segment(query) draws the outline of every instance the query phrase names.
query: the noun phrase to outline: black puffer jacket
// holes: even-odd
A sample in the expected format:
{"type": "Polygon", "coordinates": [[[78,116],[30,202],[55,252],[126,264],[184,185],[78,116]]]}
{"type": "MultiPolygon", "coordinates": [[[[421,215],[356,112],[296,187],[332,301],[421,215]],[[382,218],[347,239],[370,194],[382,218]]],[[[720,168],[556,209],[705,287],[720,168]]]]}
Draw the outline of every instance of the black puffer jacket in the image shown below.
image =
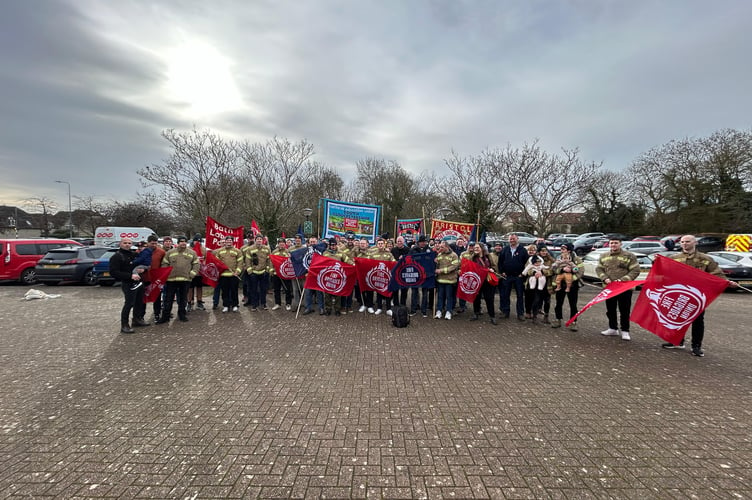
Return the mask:
{"type": "Polygon", "coordinates": [[[134,267],[133,262],[136,257],[136,253],[130,250],[124,250],[121,248],[110,258],[109,265],[109,272],[112,277],[124,283],[131,283],[132,272],[134,267]]]}

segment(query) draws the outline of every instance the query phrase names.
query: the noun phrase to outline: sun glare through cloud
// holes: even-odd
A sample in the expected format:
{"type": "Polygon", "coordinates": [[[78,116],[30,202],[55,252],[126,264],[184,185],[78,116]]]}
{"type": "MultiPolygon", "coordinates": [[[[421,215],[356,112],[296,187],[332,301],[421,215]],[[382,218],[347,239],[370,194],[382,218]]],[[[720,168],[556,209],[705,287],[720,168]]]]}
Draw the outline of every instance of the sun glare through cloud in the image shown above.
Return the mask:
{"type": "Polygon", "coordinates": [[[238,109],[242,104],[242,99],[231,73],[231,61],[212,46],[201,42],[190,42],[168,51],[167,60],[168,67],[166,88],[169,99],[182,103],[187,107],[186,114],[192,116],[208,116],[238,109]]]}

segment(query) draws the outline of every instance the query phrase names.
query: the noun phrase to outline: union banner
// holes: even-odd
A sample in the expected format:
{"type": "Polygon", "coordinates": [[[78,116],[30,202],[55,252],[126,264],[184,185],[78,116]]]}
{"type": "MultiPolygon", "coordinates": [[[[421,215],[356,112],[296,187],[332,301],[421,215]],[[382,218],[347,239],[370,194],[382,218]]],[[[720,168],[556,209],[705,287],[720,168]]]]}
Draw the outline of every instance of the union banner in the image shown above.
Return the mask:
{"type": "Polygon", "coordinates": [[[392,269],[397,265],[397,261],[386,261],[364,258],[356,258],[355,261],[359,286],[361,291],[375,291],[383,296],[391,297],[392,293],[389,289],[389,285],[392,269]]]}
{"type": "Polygon", "coordinates": [[[356,280],[356,269],[354,265],[341,262],[337,260],[314,253],[312,257],[304,288],[321,291],[333,295],[342,296],[346,296],[352,293],[356,280]]]}
{"type": "Polygon", "coordinates": [[[442,239],[448,237],[452,239],[456,239],[462,237],[468,240],[474,228],[475,224],[449,221],[434,219],[432,222],[431,235],[430,237],[434,239],[442,239]]]}
{"type": "Polygon", "coordinates": [[[678,345],[684,337],[686,331],[691,324],[728,286],[728,281],[669,258],[657,255],[630,317],[630,321],[634,322],[668,342],[678,345]]]}
{"type": "Polygon", "coordinates": [[[468,302],[473,302],[475,299],[487,277],[489,269],[484,267],[473,261],[468,259],[461,259],[461,265],[456,295],[459,298],[468,302]]]}
{"type": "Polygon", "coordinates": [[[234,247],[239,248],[243,247],[244,226],[240,226],[235,228],[231,228],[222,224],[207,216],[206,221],[206,248],[212,250],[219,248],[223,246],[223,241],[226,236],[232,236],[234,239],[234,247]]]}

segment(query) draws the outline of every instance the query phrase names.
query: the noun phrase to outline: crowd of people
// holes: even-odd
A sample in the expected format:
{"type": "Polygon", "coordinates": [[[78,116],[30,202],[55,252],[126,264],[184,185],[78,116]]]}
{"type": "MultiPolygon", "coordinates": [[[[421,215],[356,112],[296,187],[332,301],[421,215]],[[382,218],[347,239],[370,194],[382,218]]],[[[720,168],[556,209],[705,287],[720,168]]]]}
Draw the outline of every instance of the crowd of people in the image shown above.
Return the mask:
{"type": "MultiPolygon", "coordinates": [[[[454,241],[430,239],[421,234],[413,243],[401,236],[393,240],[380,236],[373,247],[365,237],[359,240],[350,232],[341,237],[322,240],[312,236],[306,242],[300,233],[291,239],[279,239],[272,250],[261,233],[250,238],[238,249],[232,236],[227,236],[219,249],[207,251],[197,233],[190,247],[186,236],[177,237],[177,245],[167,236],[159,246],[156,235],[132,248],[133,240],[124,237],[110,263],[111,275],[122,282],[124,304],[121,314],[121,333],[134,333],[133,327],[149,326],[143,294],[154,269],[172,266],[162,293],[152,305],[155,324],[168,323],[172,317],[173,304],[177,301],[177,319],[185,323],[191,310],[205,310],[200,262],[210,252],[226,266],[212,295],[212,309],[236,314],[243,305],[253,312],[268,309],[269,286],[273,291],[271,310],[302,311],[303,315],[315,314],[340,316],[355,313],[391,316],[395,306],[406,306],[410,314],[449,320],[465,312],[470,321],[477,321],[485,313],[493,325],[497,324],[496,292],[500,317],[561,328],[564,322],[564,306],[568,305],[569,320],[578,313],[578,295],[584,271],[582,262],[569,243],[561,247],[555,258],[542,240],[524,247],[513,233],[506,245],[497,242],[491,250],[482,242],[467,242],[462,236],[454,241]],[[436,264],[435,285],[431,288],[400,289],[390,295],[356,288],[349,296],[337,296],[304,288],[304,278],[284,278],[277,275],[270,256],[290,257],[291,253],[307,246],[332,259],[353,265],[357,257],[385,261],[398,261],[409,255],[431,253],[436,264]],[[462,259],[469,259],[488,271],[488,277],[471,305],[456,297],[462,259]]],[[[614,239],[601,257],[596,271],[603,286],[615,281],[633,281],[641,271],[635,255],[623,249],[620,240],[614,239]]],[[[608,327],[600,334],[629,340],[632,289],[606,300],[608,327]]],[[[714,260],[695,250],[695,236],[685,235],[680,240],[682,251],[671,258],[713,274],[723,276],[714,260]]],[[[702,314],[692,325],[692,353],[703,357],[702,345],[704,324],[702,314]]],[[[664,348],[684,348],[683,340],[680,345],[664,344],[664,348]]],[[[569,329],[577,332],[577,321],[569,321],[569,329]]]]}

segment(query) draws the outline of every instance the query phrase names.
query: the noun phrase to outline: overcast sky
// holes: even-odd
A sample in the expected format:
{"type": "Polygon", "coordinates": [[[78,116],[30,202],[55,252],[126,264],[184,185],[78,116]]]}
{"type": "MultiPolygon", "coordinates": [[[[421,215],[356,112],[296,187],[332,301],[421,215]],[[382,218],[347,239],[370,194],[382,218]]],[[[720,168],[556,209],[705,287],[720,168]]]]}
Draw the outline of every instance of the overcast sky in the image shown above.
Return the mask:
{"type": "Polygon", "coordinates": [[[474,155],[489,147],[520,146],[537,138],[548,152],[579,146],[582,158],[615,170],[626,168],[638,154],[675,138],[704,136],[723,128],[749,129],[752,122],[752,28],[752,0],[570,0],[465,1],[453,0],[167,1],[3,0],[0,29],[0,204],[16,204],[29,197],[49,197],[67,210],[67,186],[53,181],[69,181],[73,195],[132,200],[142,189],[136,170],[167,158],[169,151],[159,133],[166,129],[208,128],[225,137],[262,141],[275,135],[293,140],[307,139],[315,145],[317,159],[334,167],[347,180],[352,179],[355,162],[368,156],[395,160],[415,174],[432,169],[444,174],[443,161],[453,149],[462,155],[474,155]]]}

